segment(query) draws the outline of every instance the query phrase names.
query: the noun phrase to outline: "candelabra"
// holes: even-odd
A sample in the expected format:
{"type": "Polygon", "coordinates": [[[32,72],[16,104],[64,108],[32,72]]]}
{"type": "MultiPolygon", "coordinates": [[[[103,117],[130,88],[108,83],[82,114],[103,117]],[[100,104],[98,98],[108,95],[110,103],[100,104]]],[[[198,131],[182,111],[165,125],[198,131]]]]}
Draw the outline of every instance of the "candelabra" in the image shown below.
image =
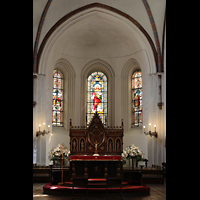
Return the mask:
{"type": "Polygon", "coordinates": [[[36,132],[36,137],[40,136],[40,135],[44,136],[44,135],[49,133],[50,131],[50,125],[48,125],[48,129],[46,132],[45,127],[45,123],[43,123],[44,127],[44,130],[42,131],[40,131],[41,124],[39,124],[39,131],[36,132]]]}
{"type": "Polygon", "coordinates": [[[146,135],[150,135],[152,137],[153,136],[157,138],[158,136],[157,132],[156,131],[156,125],[154,125],[155,131],[153,132],[151,132],[151,123],[149,123],[149,131],[147,132],[145,132],[145,126],[143,126],[144,130],[144,134],[146,135]]]}

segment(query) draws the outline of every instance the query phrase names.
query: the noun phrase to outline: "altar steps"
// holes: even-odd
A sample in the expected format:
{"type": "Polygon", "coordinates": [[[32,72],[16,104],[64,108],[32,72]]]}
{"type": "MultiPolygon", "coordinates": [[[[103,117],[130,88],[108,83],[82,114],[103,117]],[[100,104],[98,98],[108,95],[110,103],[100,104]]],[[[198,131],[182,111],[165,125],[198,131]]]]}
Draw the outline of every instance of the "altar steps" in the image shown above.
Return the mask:
{"type": "MultiPolygon", "coordinates": [[[[88,187],[91,188],[105,188],[106,186],[106,179],[101,178],[103,179],[97,178],[99,179],[88,179],[88,187]]],[[[70,181],[67,182],[66,181],[64,185],[68,187],[72,187],[72,182],[70,181]]],[[[128,182],[122,182],[122,187],[125,186],[129,185],[128,184],[128,182]]]]}
{"type": "Polygon", "coordinates": [[[102,179],[104,178],[100,179],[88,179],[88,186],[91,188],[104,188],[106,185],[106,179],[102,179]]]}
{"type": "MultiPolygon", "coordinates": [[[[43,192],[44,194],[57,195],[64,195],[71,196],[73,188],[72,187],[72,182],[70,181],[66,182],[65,183],[65,184],[61,186],[59,185],[54,185],[51,183],[47,183],[43,188],[43,192]]],[[[148,195],[150,194],[150,187],[149,187],[145,185],[131,185],[127,182],[122,182],[122,193],[124,195],[131,195],[135,194],[148,195]]],[[[88,192],[90,195],[94,195],[96,194],[101,195],[105,195],[106,193],[106,179],[89,179],[88,184],[88,192]]],[[[121,189],[120,187],[111,187],[113,188],[108,188],[108,191],[112,193],[116,193],[120,191],[121,189]]],[[[76,192],[82,192],[85,190],[87,190],[87,188],[81,187],[75,187],[74,189],[78,191],[76,192]]]]}

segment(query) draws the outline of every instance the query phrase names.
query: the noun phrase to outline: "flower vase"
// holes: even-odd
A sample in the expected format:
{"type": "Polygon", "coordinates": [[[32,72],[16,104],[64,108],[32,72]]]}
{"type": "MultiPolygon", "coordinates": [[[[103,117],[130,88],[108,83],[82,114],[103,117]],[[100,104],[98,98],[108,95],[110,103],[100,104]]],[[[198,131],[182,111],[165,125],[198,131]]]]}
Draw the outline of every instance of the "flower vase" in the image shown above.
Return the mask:
{"type": "Polygon", "coordinates": [[[57,159],[53,159],[53,165],[57,167],[60,165],[60,161],[57,159]]]}
{"type": "Polygon", "coordinates": [[[67,157],[65,160],[65,166],[68,167],[69,167],[70,163],[69,164],[69,159],[67,157]]]}
{"type": "Polygon", "coordinates": [[[137,158],[135,156],[133,159],[133,168],[136,168],[137,166],[137,158]]]}
{"type": "Polygon", "coordinates": [[[128,159],[127,165],[125,166],[127,166],[130,171],[132,167],[132,164],[131,159],[128,159]]]}

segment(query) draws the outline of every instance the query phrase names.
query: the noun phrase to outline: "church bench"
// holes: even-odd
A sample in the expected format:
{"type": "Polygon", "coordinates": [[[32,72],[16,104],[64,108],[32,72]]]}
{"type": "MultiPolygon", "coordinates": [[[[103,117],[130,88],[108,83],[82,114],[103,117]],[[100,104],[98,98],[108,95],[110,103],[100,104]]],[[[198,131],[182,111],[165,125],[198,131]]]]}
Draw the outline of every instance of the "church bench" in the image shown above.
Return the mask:
{"type": "Polygon", "coordinates": [[[47,182],[45,181],[50,181],[51,177],[50,174],[51,176],[51,170],[49,166],[34,166],[33,169],[33,181],[43,181],[47,182]]]}
{"type": "Polygon", "coordinates": [[[145,182],[151,182],[158,183],[159,182],[163,184],[164,182],[164,170],[159,167],[160,168],[154,168],[148,169],[150,168],[145,169],[144,167],[142,175],[144,183],[145,182]]]}
{"type": "Polygon", "coordinates": [[[141,175],[141,169],[140,167],[136,167],[134,168],[134,172],[128,168],[124,168],[123,171],[123,177],[124,181],[129,181],[129,183],[132,179],[132,183],[135,184],[140,184],[141,178],[142,177],[144,184],[145,182],[147,183],[151,182],[152,183],[156,183],[161,182],[159,183],[164,183],[164,169],[160,166],[155,166],[151,167],[144,167],[141,175]]]}

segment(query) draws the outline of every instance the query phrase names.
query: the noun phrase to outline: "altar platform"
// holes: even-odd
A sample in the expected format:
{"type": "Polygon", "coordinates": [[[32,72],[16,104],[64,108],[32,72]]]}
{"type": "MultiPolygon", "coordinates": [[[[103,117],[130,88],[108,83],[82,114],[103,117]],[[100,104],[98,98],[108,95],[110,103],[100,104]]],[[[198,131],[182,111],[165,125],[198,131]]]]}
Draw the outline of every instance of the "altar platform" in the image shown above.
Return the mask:
{"type": "MultiPolygon", "coordinates": [[[[44,194],[57,195],[62,195],[71,196],[72,194],[73,187],[72,186],[72,182],[70,181],[66,182],[65,183],[65,184],[61,186],[59,185],[54,185],[51,183],[46,184],[43,188],[43,192],[44,194]]],[[[123,196],[142,195],[149,195],[150,193],[150,187],[149,187],[145,185],[131,185],[127,182],[122,182],[122,193],[123,196]]],[[[90,196],[97,194],[101,196],[105,196],[106,194],[106,179],[88,179],[88,194],[90,196]]],[[[121,189],[120,187],[111,187],[113,188],[108,188],[108,191],[111,193],[118,193],[121,189]]],[[[74,190],[78,191],[76,192],[84,193],[87,189],[86,187],[75,187],[74,190]]]]}

